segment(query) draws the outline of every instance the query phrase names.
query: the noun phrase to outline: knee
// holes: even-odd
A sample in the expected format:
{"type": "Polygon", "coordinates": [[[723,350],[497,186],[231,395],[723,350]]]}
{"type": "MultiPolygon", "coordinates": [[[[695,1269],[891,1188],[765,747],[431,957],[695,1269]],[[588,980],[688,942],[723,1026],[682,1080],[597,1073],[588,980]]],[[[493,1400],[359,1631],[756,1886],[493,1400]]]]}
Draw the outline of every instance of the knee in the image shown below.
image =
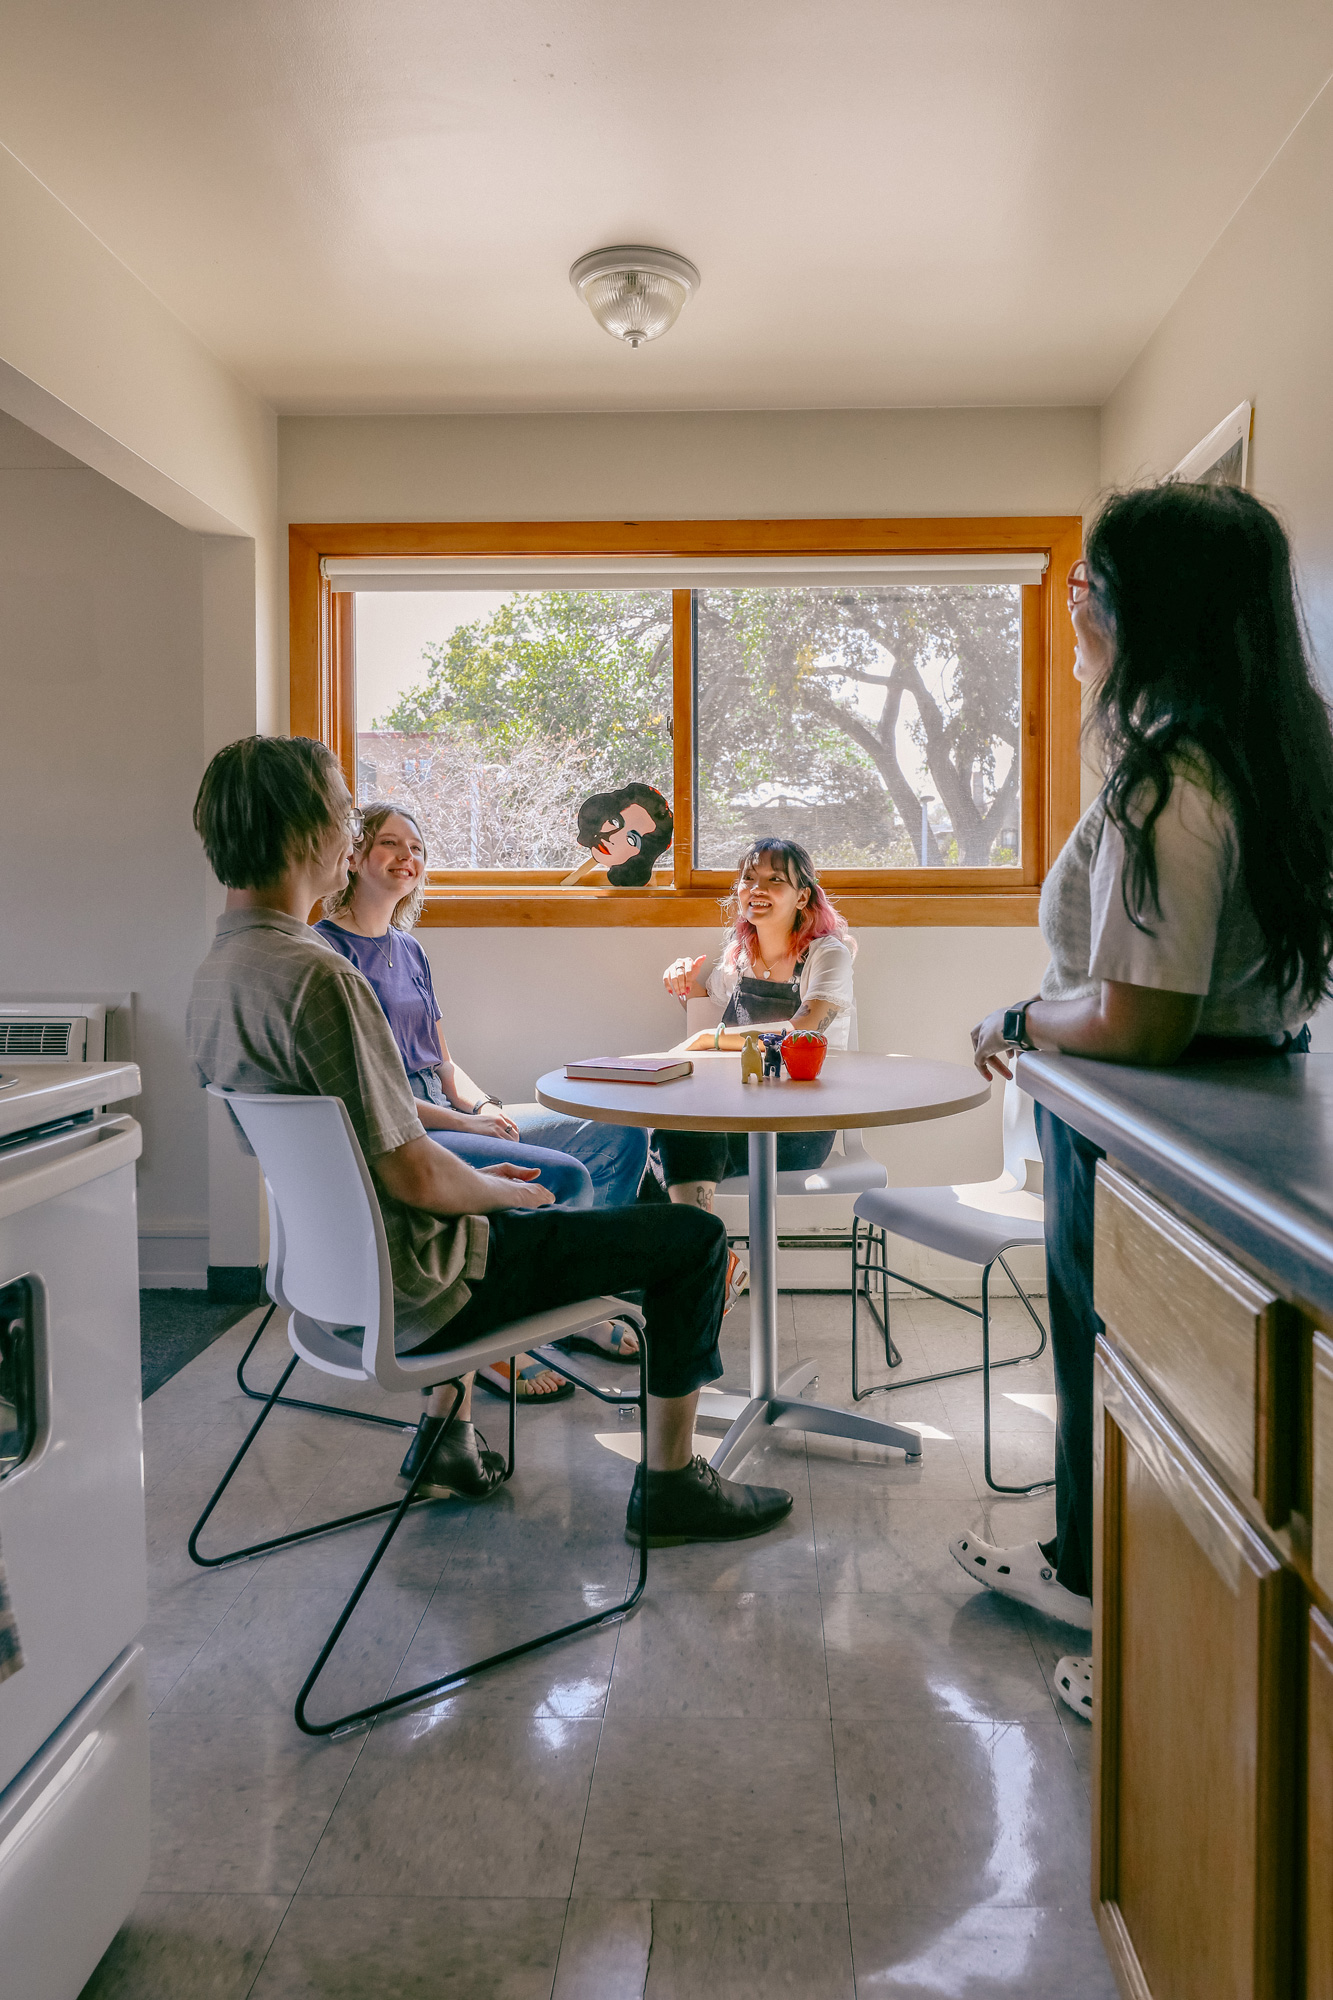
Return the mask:
{"type": "Polygon", "coordinates": [[[671,1214],[680,1219],[681,1254],[698,1260],[699,1266],[724,1268],[727,1251],[727,1233],[721,1218],[709,1211],[683,1205],[672,1208],[671,1214]]]}

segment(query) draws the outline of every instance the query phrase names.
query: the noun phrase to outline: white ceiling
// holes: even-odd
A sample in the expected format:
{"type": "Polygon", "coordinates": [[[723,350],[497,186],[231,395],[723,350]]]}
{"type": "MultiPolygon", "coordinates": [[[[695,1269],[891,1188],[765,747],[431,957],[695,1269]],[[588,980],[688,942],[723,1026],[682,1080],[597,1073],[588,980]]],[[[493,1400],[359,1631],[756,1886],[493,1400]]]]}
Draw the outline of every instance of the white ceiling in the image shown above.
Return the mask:
{"type": "Polygon", "coordinates": [[[1333,69],[1333,6],[1322,0],[746,0],[4,0],[0,139],[248,384],[283,411],[733,409],[1102,402],[1333,69]],[[634,353],[604,335],[566,283],[570,261],[602,243],[638,240],[681,251],[700,265],[704,285],[669,336],[634,353]]]}

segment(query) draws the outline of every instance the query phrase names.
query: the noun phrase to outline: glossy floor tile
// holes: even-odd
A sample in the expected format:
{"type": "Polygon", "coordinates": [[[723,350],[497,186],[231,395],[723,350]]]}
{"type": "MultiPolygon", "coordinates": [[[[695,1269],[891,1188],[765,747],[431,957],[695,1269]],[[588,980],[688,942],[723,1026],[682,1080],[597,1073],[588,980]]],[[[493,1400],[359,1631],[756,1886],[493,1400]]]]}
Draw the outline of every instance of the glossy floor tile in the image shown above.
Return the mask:
{"type": "Polygon", "coordinates": [[[549,2000],[565,1917],[565,1900],[509,1896],[466,1898],[351,1894],[343,1896],[302,1895],[292,1903],[252,1990],[256,2000],[427,2000],[549,2000]]]}
{"type": "Polygon", "coordinates": [[[286,1896],[227,1894],[155,1893],[146,1893],[84,1989],[84,2000],[181,2000],[246,2000],[289,1904],[286,1896]]]}
{"type": "MultiPolygon", "coordinates": [[[[298,1687],[383,1529],[379,1521],[206,1571],[188,1561],[185,1538],[260,1407],[240,1394],[233,1371],[259,1319],[252,1314],[172,1379],[145,1405],[153,1831],[150,1887],[85,1991],[93,2000],[686,2000],[879,2000],[1109,2000],[1114,1990],[1088,1906],[1090,1730],[1054,1699],[1054,1662],[1082,1638],[977,1588],[946,1549],[961,1528],[1013,1543],[1051,1534],[1054,1498],[996,1496],[984,1482],[978,1378],[875,1391],[861,1410],[921,1427],[923,1458],[799,1432],[770,1433],[745,1463],[744,1478],[792,1492],[793,1511],[774,1533],[736,1544],[654,1551],[639,1611],[496,1668],[373,1725],[321,1741],[301,1735],[291,1713],[298,1687]]],[[[519,1412],[516,1476],[490,1503],[443,1501],[414,1509],[369,1586],[311,1707],[322,1715],[428,1680],[535,1633],[615,1605],[638,1565],[622,1534],[632,1465],[595,1441],[617,1416],[583,1394],[555,1407],[519,1412]]],[[[277,1410],[207,1533],[219,1549],[397,1498],[395,1476],[420,1405],[299,1372],[292,1392],[393,1417],[391,1429],[303,1411],[277,1410]]],[[[977,1358],[976,1326],[933,1301],[893,1300],[899,1371],[863,1326],[863,1380],[888,1383],[977,1358]]],[[[996,1374],[992,1445],[998,1475],[1037,1479],[1050,1470],[1049,1359],[996,1374]]],[[[850,1406],[849,1302],[844,1295],[781,1295],[781,1359],[817,1363],[819,1400],[850,1406]]],[[[748,1301],[723,1327],[724,1387],[748,1387],[748,1301]]],[[[255,1384],[271,1385],[285,1358],[276,1322],[248,1364],[255,1384]]],[[[478,1395],[476,1417],[494,1447],[506,1444],[507,1407],[478,1395]]],[[[996,1300],[996,1344],[1025,1338],[1021,1307],[996,1300]]]]}
{"type": "Polygon", "coordinates": [[[828,1721],[674,1718],[664,1721],[608,1716],[604,1722],[578,1858],[576,1893],[592,1895],[613,1879],[632,1897],[741,1901],[760,1899],[824,1900],[844,1895],[832,1742],[828,1721]]]}

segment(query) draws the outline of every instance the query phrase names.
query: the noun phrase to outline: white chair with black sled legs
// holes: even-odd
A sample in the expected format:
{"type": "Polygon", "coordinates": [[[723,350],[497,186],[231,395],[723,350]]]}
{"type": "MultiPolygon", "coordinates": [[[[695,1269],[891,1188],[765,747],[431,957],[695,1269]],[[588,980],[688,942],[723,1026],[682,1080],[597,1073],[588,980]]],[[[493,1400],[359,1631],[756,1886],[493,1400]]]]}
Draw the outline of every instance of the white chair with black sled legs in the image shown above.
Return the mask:
{"type": "MultiPolygon", "coordinates": [[[[200,1554],[198,1538],[269,1416],[280,1402],[344,1417],[370,1414],[329,1405],[302,1404],[281,1395],[299,1361],[341,1381],[374,1383],[397,1395],[451,1383],[457,1392],[444,1430],[455,1420],[464,1373],[584,1330],[609,1318],[628,1319],[640,1336],[640,1451],[646,1463],[646,1344],[641,1310],[617,1298],[594,1297],[510,1323],[465,1346],[425,1357],[395,1353],[393,1293],[386,1238],[375,1189],[343,1103],[334,1097],[237,1094],[209,1088],[229,1105],[262,1167],[268,1196],[270,1239],[267,1291],[272,1302],[264,1326],[276,1310],[286,1312],[291,1358],[188,1538],[189,1555],[202,1568],[255,1557],[381,1516],[392,1516],[295,1699],[295,1721],[307,1735],[325,1736],[434,1695],[492,1666],[630,1612],[643,1594],[647,1572],[647,1520],[641,1540],[637,1580],[624,1600],[428,1682],[330,1720],[314,1722],[306,1714],[307,1703],[343,1631],[412,1504],[430,1463],[427,1453],[402,1499],[329,1520],[219,1555],[200,1554]]],[[[515,1466],[515,1395],[512,1369],[506,1480],[515,1466]]],[[[400,1420],[377,1418],[402,1431],[400,1420]]]]}
{"type": "Polygon", "coordinates": [[[852,1396],[858,1402],[876,1392],[906,1389],[980,1372],[983,1379],[984,1472],[987,1484],[994,1492],[1024,1494],[1046,1491],[1055,1479],[1014,1486],[995,1481],[992,1472],[991,1374],[994,1369],[1037,1359],[1045,1349],[1048,1330],[1007,1262],[1005,1253],[1020,1246],[1044,1246],[1043,1196],[1033,1185],[1040,1158],[1031,1099],[1012,1081],[1005,1085],[1003,1107],[1004,1171],[993,1181],[967,1185],[876,1189],[860,1196],[854,1206],[852,1257],[852,1396]],[[903,1360],[891,1336],[888,1285],[890,1278],[981,1320],[982,1359],[977,1363],[860,1388],[858,1361],[858,1304],[862,1300],[883,1335],[886,1364],[899,1369],[903,1360]],[[887,1236],[891,1234],[961,1261],[981,1265],[981,1302],[979,1308],[887,1268],[887,1236]],[[991,1361],[990,1278],[998,1262],[1041,1336],[1032,1351],[991,1361]],[[881,1306],[875,1304],[871,1286],[877,1286],[881,1306]]]}

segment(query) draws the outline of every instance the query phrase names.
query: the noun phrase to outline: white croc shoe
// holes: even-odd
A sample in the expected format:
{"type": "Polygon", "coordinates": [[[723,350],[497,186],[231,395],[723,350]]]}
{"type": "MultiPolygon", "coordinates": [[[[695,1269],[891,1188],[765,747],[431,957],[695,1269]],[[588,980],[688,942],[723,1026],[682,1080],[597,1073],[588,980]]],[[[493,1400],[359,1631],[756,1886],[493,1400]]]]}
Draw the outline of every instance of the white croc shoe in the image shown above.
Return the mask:
{"type": "Polygon", "coordinates": [[[974,1580],[1053,1619],[1086,1630],[1092,1630],[1092,1599],[1074,1594],[1058,1582],[1054,1570],[1035,1541],[1013,1548],[996,1548],[970,1533],[954,1536],[947,1546],[957,1562],[974,1580]]]}
{"type": "Polygon", "coordinates": [[[1087,1721],[1091,1721],[1093,1700],[1093,1659],[1089,1656],[1074,1656],[1063,1656],[1058,1662],[1055,1671],[1056,1690],[1061,1700],[1078,1715],[1087,1721]]]}

